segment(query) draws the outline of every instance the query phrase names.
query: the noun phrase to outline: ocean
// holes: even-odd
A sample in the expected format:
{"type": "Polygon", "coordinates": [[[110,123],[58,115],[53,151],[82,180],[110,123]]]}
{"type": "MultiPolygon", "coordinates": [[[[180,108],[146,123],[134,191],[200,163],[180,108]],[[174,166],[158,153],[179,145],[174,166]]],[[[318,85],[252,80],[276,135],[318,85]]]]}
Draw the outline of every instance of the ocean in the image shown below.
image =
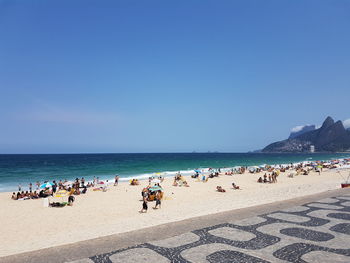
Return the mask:
{"type": "Polygon", "coordinates": [[[350,157],[350,153],[337,153],[331,154],[327,153],[299,154],[274,154],[252,153],[132,153],[128,154],[13,154],[9,155],[5,154],[0,154],[0,191],[16,191],[19,183],[26,190],[30,181],[34,185],[36,181],[44,182],[46,180],[50,181],[55,180],[72,180],[83,177],[88,181],[93,179],[94,175],[102,180],[108,180],[113,181],[114,175],[118,174],[122,180],[128,180],[132,178],[146,179],[150,176],[160,172],[166,172],[166,176],[171,176],[179,171],[183,172],[199,168],[218,168],[240,166],[248,166],[268,164],[284,164],[305,161],[326,160],[350,157]]]}

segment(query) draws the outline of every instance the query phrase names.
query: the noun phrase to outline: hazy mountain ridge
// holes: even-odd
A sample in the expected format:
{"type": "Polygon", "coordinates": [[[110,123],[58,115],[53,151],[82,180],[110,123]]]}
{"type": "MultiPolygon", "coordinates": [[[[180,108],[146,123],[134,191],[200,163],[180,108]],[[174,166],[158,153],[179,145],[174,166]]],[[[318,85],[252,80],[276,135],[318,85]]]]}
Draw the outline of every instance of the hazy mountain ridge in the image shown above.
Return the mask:
{"type": "Polygon", "coordinates": [[[293,131],[293,129],[288,139],[292,139],[298,136],[307,132],[312,131],[316,129],[316,126],[314,125],[307,125],[300,127],[297,131],[293,131]]]}
{"type": "Polygon", "coordinates": [[[291,135],[288,139],[270,144],[263,149],[262,152],[305,152],[310,151],[310,146],[314,145],[317,152],[339,152],[348,151],[350,148],[350,129],[345,129],[342,121],[335,122],[331,117],[327,117],[320,128],[312,130],[313,127],[306,128],[311,129],[310,131],[306,131],[303,129],[309,126],[303,126],[305,127],[299,131],[298,130],[298,134],[291,135]]]}

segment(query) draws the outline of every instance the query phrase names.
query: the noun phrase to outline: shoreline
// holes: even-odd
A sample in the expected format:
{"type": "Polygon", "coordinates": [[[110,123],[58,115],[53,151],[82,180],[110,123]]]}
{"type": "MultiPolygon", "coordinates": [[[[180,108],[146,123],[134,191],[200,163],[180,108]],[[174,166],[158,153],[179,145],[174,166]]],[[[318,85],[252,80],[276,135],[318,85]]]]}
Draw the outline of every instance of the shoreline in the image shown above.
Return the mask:
{"type": "MultiPolygon", "coordinates": [[[[132,186],[124,182],[115,187],[111,186],[107,192],[90,191],[85,195],[76,196],[76,201],[72,207],[56,208],[44,208],[42,199],[19,201],[11,200],[8,193],[0,193],[0,200],[3,212],[0,216],[1,225],[0,236],[7,236],[5,244],[0,248],[0,257],[39,249],[68,244],[100,237],[141,229],[171,222],[175,222],[190,218],[275,202],[341,188],[340,184],[344,180],[333,170],[326,170],[319,175],[312,171],[308,176],[301,175],[291,178],[287,177],[288,172],[281,173],[276,184],[260,184],[255,181],[264,173],[248,174],[222,175],[217,178],[215,177],[204,183],[192,178],[186,178],[191,187],[178,187],[172,186],[173,178],[166,178],[162,184],[165,196],[163,200],[161,209],[153,210],[153,203],[149,203],[149,210],[145,215],[138,212],[141,208],[141,192],[148,182],[140,181],[140,185],[132,186]],[[215,190],[218,184],[226,189],[226,193],[220,193],[215,190]],[[230,188],[233,181],[243,190],[234,190],[230,188]],[[30,238],[22,240],[20,245],[18,238],[28,235],[30,238]]],[[[350,169],[344,169],[344,173],[348,173],[350,169]]]]}
{"type": "MultiPolygon", "coordinates": [[[[157,174],[161,174],[162,176],[167,178],[175,176],[175,174],[179,172],[185,176],[189,176],[195,173],[194,171],[197,169],[209,169],[204,167],[199,166],[192,169],[192,168],[173,170],[162,171],[141,173],[137,174],[118,174],[116,171],[115,175],[119,175],[120,177],[119,182],[127,182],[133,179],[144,180],[148,180],[148,178],[156,175],[157,174]]],[[[7,193],[18,192],[18,184],[21,184],[24,191],[29,190],[27,184],[18,181],[11,183],[6,183],[8,186],[1,187],[0,183],[0,193],[7,193]],[[5,190],[1,190],[2,187],[5,190]]],[[[261,162],[259,163],[241,164],[233,166],[227,167],[219,167],[213,162],[214,165],[208,166],[214,169],[225,169],[243,167],[250,167],[266,165],[266,163],[261,162]]],[[[308,158],[295,162],[282,162],[272,161],[267,164],[272,166],[288,165],[292,163],[294,165],[303,163],[312,162],[316,161],[308,158]]],[[[106,175],[95,175],[95,177],[100,177],[100,181],[105,181],[114,182],[114,174],[108,174],[110,175],[104,174],[106,175]]],[[[348,156],[330,158],[322,159],[317,159],[317,161],[329,162],[332,160],[350,159],[350,152],[348,156]]],[[[79,175],[70,177],[64,176],[59,177],[47,181],[51,181],[55,180],[57,182],[62,179],[66,179],[69,181],[74,181],[74,179],[78,177],[80,179],[79,175]]],[[[87,179],[86,182],[92,182],[93,175],[82,176],[87,179]]],[[[37,180],[33,178],[32,180],[26,180],[28,184],[31,181],[34,185],[37,180]]],[[[295,153],[276,153],[278,154],[295,155],[295,153]]],[[[343,153],[333,153],[336,154],[348,154],[348,152],[343,153]]],[[[52,154],[55,155],[70,155],[68,154],[52,154]]],[[[275,153],[260,153],[263,154],[277,154],[275,153]]],[[[22,155],[34,155],[32,154],[19,154],[22,155]]],[[[33,191],[38,189],[33,186],[33,191]]],[[[332,154],[330,153],[319,153],[321,154],[332,154]]],[[[312,155],[317,153],[307,153],[312,155]]],[[[95,155],[94,153],[90,153],[90,155],[95,155]]],[[[207,153],[199,153],[197,154],[207,154],[207,153]]],[[[110,153],[111,156],[115,153],[110,153]]],[[[220,154],[227,154],[225,153],[217,153],[220,154]]],[[[236,154],[234,153],[226,153],[229,154],[236,154]]],[[[40,155],[47,155],[45,154],[37,154],[40,155]]],[[[184,153],[187,154],[193,154],[191,153],[184,153]]],[[[214,153],[208,153],[209,155],[214,153]]],[[[73,154],[76,155],[81,155],[79,154],[73,154]]],[[[143,153],[146,155],[148,153],[143,153]]],[[[129,153],[132,155],[133,153],[129,153]]]]}

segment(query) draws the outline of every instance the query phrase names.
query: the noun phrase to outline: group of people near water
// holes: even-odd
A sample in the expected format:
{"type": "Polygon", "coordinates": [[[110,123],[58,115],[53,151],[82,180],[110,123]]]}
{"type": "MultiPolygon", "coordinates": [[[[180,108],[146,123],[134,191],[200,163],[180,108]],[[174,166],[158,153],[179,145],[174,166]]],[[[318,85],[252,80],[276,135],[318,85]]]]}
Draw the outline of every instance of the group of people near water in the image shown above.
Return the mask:
{"type": "MultiPolygon", "coordinates": [[[[258,167],[243,167],[228,169],[229,168],[216,169],[208,168],[203,173],[197,169],[191,177],[201,181],[206,182],[210,179],[223,175],[243,174],[247,171],[252,174],[266,172],[256,180],[259,183],[277,183],[277,179],[281,172],[293,171],[298,174],[308,175],[311,170],[320,173],[325,168],[336,168],[339,163],[337,160],[327,162],[307,162],[295,164],[270,166],[268,165],[258,167]]],[[[65,180],[55,181],[49,182],[45,181],[43,185],[37,181],[34,186],[31,182],[28,185],[28,190],[23,190],[22,186],[18,184],[18,192],[13,192],[11,198],[14,200],[23,200],[43,198],[54,196],[56,192],[63,190],[68,192],[69,201],[74,202],[74,195],[86,194],[88,188],[93,188],[94,191],[100,190],[107,191],[107,187],[110,183],[107,181],[100,181],[99,177],[94,177],[92,181],[86,182],[84,178],[77,178],[72,182],[65,180]]],[[[141,213],[147,212],[149,202],[155,201],[154,209],[161,208],[161,204],[164,192],[159,183],[164,181],[164,176],[149,177],[149,185],[142,190],[142,206],[141,213]],[[152,187],[153,180],[158,180],[152,187]]],[[[189,187],[188,179],[179,172],[174,177],[173,186],[180,186],[189,187]]],[[[139,185],[140,181],[137,179],[131,179],[129,185],[139,185]]],[[[218,192],[226,192],[224,187],[218,185],[215,190],[218,192]]],[[[119,176],[115,174],[114,182],[114,186],[118,186],[119,176]]],[[[242,189],[233,182],[232,189],[237,190],[242,189]]],[[[346,159],[340,164],[350,164],[350,159],[346,159]]]]}

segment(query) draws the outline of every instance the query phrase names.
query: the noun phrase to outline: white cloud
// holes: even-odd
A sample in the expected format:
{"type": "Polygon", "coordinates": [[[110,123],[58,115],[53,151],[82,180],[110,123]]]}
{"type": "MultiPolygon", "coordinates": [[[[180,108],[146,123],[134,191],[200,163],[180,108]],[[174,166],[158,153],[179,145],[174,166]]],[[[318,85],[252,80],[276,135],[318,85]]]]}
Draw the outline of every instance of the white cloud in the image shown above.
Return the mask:
{"type": "Polygon", "coordinates": [[[307,125],[303,125],[301,126],[297,126],[291,129],[291,132],[295,133],[300,131],[307,125]]]}
{"type": "Polygon", "coordinates": [[[343,124],[346,129],[349,128],[350,128],[350,119],[346,119],[348,120],[344,120],[343,123],[343,124]]]}

